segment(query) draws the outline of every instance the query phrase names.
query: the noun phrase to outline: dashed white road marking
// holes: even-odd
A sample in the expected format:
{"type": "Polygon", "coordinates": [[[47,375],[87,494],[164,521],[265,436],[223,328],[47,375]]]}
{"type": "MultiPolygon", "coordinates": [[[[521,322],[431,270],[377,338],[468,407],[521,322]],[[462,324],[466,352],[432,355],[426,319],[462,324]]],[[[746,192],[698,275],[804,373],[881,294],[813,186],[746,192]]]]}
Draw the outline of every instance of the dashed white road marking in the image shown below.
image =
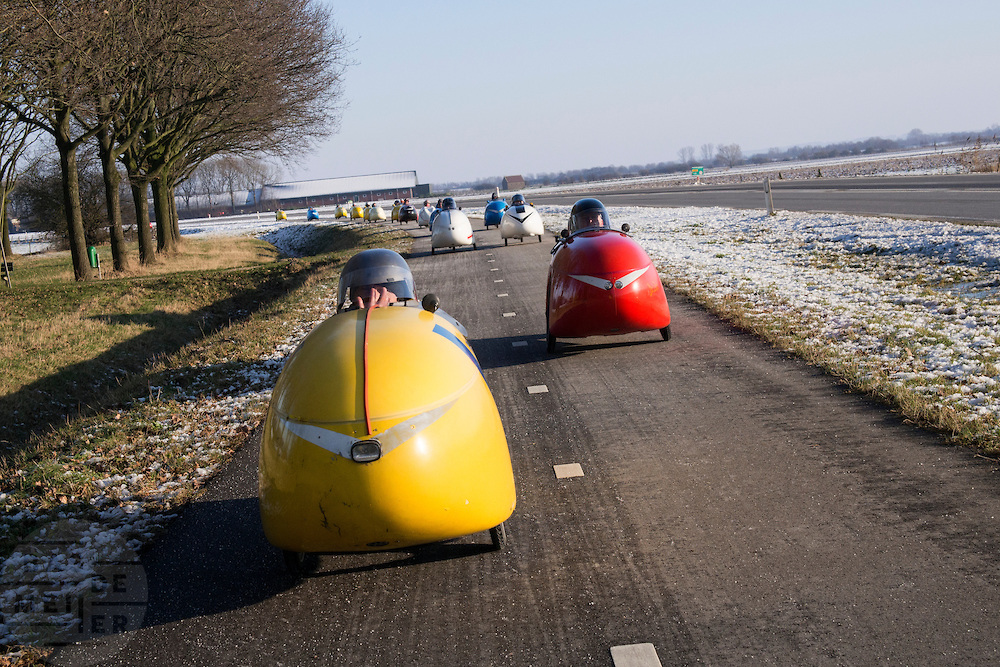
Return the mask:
{"type": "Polygon", "coordinates": [[[528,386],[527,390],[529,394],[548,393],[547,385],[538,385],[528,386]]]}
{"type": "Polygon", "coordinates": [[[499,268],[490,268],[490,271],[499,271],[499,268]]]}
{"type": "Polygon", "coordinates": [[[573,463],[569,464],[558,464],[553,466],[556,478],[560,479],[584,476],[582,466],[578,463],[573,463]]]}
{"type": "Polygon", "coordinates": [[[504,282],[504,279],[496,279],[495,278],[494,283],[500,283],[504,282]]]}
{"type": "Polygon", "coordinates": [[[507,318],[508,317],[515,317],[516,315],[516,313],[512,312],[505,312],[504,314],[503,312],[503,317],[507,318]]]}
{"type": "Polygon", "coordinates": [[[615,667],[663,667],[658,658],[655,648],[652,643],[644,643],[640,644],[624,645],[611,647],[611,654],[615,667]]]}
{"type": "Polygon", "coordinates": [[[496,297],[508,297],[509,295],[509,293],[500,293],[496,295],[498,296],[496,297]]]}

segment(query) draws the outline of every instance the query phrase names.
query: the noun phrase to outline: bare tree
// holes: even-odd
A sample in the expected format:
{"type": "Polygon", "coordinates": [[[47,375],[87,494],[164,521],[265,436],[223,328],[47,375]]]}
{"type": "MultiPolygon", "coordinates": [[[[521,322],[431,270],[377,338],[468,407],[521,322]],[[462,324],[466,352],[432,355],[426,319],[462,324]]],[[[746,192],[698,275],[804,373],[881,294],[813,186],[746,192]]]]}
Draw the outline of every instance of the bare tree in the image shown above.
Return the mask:
{"type": "Polygon", "coordinates": [[[340,107],[340,83],[348,46],[331,21],[329,9],[312,0],[120,0],[65,0],[49,3],[0,0],[2,77],[13,93],[0,97],[0,104],[34,127],[52,134],[61,156],[70,242],[77,279],[90,277],[79,209],[79,184],[76,180],[76,150],[93,137],[99,137],[112,233],[120,227],[116,159],[126,164],[139,224],[139,261],[150,262],[156,250],[168,255],[180,241],[173,190],[199,164],[217,153],[250,154],[260,151],[285,155],[336,129],[340,107]],[[157,217],[157,245],[154,250],[146,201],[151,186],[157,217]]]}
{"type": "MultiPolygon", "coordinates": [[[[5,107],[0,107],[0,245],[2,245],[4,261],[12,254],[10,239],[10,226],[7,213],[9,198],[16,184],[18,173],[17,167],[19,161],[30,144],[32,138],[30,126],[19,121],[16,113],[5,107]]],[[[0,67],[4,66],[0,59],[0,67]]],[[[0,86],[4,85],[0,79],[0,86]]]]}
{"type": "Polygon", "coordinates": [[[243,161],[237,157],[229,155],[224,155],[215,162],[216,168],[224,188],[223,193],[229,194],[231,212],[235,214],[237,212],[236,203],[236,191],[245,189],[242,186],[245,181],[243,161]]]}
{"type": "Polygon", "coordinates": [[[174,186],[200,164],[218,153],[288,155],[333,130],[339,118],[340,83],[348,46],[331,21],[329,9],[306,0],[272,0],[247,4],[236,0],[199,0],[199,11],[195,16],[179,15],[178,19],[184,26],[185,50],[174,66],[156,70],[176,81],[156,95],[155,123],[125,157],[132,181],[152,184],[157,221],[158,251],[168,253],[175,249],[180,239],[176,221],[170,217],[174,186]]]}
{"type": "Polygon", "coordinates": [[[925,133],[918,128],[914,128],[907,134],[907,143],[909,146],[916,147],[926,145],[927,141],[925,133]]]}
{"type": "Polygon", "coordinates": [[[280,179],[282,171],[279,167],[257,158],[249,158],[244,161],[245,181],[247,188],[252,192],[254,208],[259,212],[264,204],[261,200],[261,196],[264,186],[276,182],[280,179]]]}
{"type": "Polygon", "coordinates": [[[191,207],[191,200],[196,196],[200,194],[201,184],[198,170],[176,185],[176,190],[184,203],[184,208],[190,212],[191,207]]]}
{"type": "Polygon", "coordinates": [[[692,164],[694,161],[695,149],[691,146],[685,146],[678,150],[678,155],[682,164],[692,164]]]}
{"type": "Polygon", "coordinates": [[[122,177],[117,167],[117,158],[118,154],[115,149],[115,140],[111,129],[107,126],[102,124],[97,134],[100,160],[104,179],[106,207],[114,270],[119,271],[125,271],[130,267],[125,244],[124,232],[122,220],[120,188],[122,181],[122,177]]]}
{"type": "Polygon", "coordinates": [[[739,144],[733,143],[734,144],[721,145],[718,147],[717,160],[731,168],[732,167],[743,162],[743,155],[739,144]]]}
{"type": "Polygon", "coordinates": [[[81,210],[76,150],[99,131],[99,126],[80,127],[73,122],[74,112],[87,106],[94,97],[94,83],[112,76],[117,62],[111,51],[113,47],[111,15],[103,5],[85,0],[67,0],[55,3],[28,3],[4,0],[0,4],[0,13],[4,18],[4,39],[15,45],[5,56],[3,107],[33,128],[52,134],[59,154],[63,183],[63,194],[74,273],[77,280],[86,280],[91,277],[81,210]]]}
{"type": "MultiPolygon", "coordinates": [[[[108,40],[115,66],[100,74],[93,84],[91,107],[74,109],[74,117],[81,126],[95,129],[104,180],[106,208],[114,269],[122,272],[129,268],[123,228],[120,191],[123,180],[116,163],[125,149],[137,140],[150,114],[151,101],[136,84],[136,75],[142,65],[148,67],[157,54],[149,45],[147,24],[142,20],[148,12],[143,12],[142,5],[134,0],[101,0],[110,25],[104,38],[108,40]]],[[[143,244],[140,232],[140,257],[149,248],[150,243],[143,244]]]]}
{"type": "Polygon", "coordinates": [[[209,160],[199,165],[194,173],[195,173],[199,183],[201,193],[205,195],[208,207],[214,206],[215,202],[214,196],[223,193],[225,188],[224,180],[214,160],[209,160]]]}
{"type": "Polygon", "coordinates": [[[714,144],[706,143],[707,144],[702,144],[700,148],[702,161],[706,164],[706,166],[713,163],[715,156],[715,148],[714,144]]]}

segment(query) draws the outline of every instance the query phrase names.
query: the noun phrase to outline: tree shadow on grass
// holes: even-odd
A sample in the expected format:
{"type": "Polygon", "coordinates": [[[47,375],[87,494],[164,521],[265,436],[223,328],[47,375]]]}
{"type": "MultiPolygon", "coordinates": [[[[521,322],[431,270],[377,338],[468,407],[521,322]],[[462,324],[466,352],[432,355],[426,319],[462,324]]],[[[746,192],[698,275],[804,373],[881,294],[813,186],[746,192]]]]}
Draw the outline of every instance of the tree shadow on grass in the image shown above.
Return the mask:
{"type": "MultiPolygon", "coordinates": [[[[0,443],[0,460],[7,461],[12,454],[26,446],[33,436],[41,435],[80,416],[106,409],[121,400],[123,389],[130,399],[146,395],[154,382],[147,368],[158,359],[169,357],[188,345],[207,338],[234,324],[248,320],[251,316],[304,284],[323,267],[314,265],[304,268],[285,265],[271,269],[268,275],[251,289],[246,289],[187,314],[178,314],[162,311],[100,315],[95,318],[111,324],[142,324],[147,330],[85,361],[67,366],[0,398],[0,423],[4,423],[4,434],[0,443]]],[[[215,279],[224,280],[228,272],[220,272],[215,279]]]]}

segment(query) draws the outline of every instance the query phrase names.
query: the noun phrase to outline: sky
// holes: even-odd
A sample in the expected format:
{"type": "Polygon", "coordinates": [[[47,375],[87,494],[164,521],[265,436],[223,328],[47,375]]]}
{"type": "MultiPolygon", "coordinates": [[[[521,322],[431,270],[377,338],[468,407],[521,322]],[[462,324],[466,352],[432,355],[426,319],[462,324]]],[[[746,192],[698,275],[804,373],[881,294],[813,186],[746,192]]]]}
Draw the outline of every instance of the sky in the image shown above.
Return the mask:
{"type": "Polygon", "coordinates": [[[775,148],[859,140],[875,136],[899,139],[915,128],[930,133],[984,129],[1000,123],[1000,86],[996,85],[996,26],[1000,24],[1000,4],[996,0],[910,1],[879,0],[716,2],[555,0],[510,0],[494,3],[442,0],[418,2],[315,0],[328,6],[352,50],[344,79],[345,103],[338,132],[287,167],[290,181],[415,170],[420,183],[440,184],[600,167],[678,161],[680,148],[691,146],[700,160],[702,145],[739,144],[745,156],[775,148]]]}

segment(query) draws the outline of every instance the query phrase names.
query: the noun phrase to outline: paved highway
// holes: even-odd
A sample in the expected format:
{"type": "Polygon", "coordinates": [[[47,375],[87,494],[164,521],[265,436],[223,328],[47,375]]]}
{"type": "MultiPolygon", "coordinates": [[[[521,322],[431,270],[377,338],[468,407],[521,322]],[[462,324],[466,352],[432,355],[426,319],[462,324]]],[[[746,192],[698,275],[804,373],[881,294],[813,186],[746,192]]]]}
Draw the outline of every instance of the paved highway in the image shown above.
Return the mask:
{"type": "MultiPolygon", "coordinates": [[[[962,175],[849,178],[818,178],[798,181],[771,180],[774,207],[779,210],[821,212],[837,212],[974,223],[1000,224],[1000,174],[967,174],[962,175]]],[[[749,175],[746,183],[719,185],[692,185],[638,189],[613,189],[596,193],[607,206],[716,206],[763,209],[766,205],[762,179],[749,175]]],[[[567,195],[532,195],[533,204],[570,204],[583,195],[576,193],[567,195]]]]}
{"type": "MultiPolygon", "coordinates": [[[[612,648],[645,644],[661,665],[848,665],[997,664],[1000,659],[1000,491],[996,465],[908,425],[815,369],[731,327],[672,293],[673,339],[664,343],[657,332],[560,343],[560,354],[545,354],[544,287],[551,240],[503,245],[495,229],[485,233],[478,222],[479,249],[429,254],[428,233],[417,229],[412,264],[419,293],[437,292],[445,308],[465,324],[506,426],[518,489],[518,507],[508,523],[510,542],[502,552],[487,552],[488,534],[400,553],[320,556],[313,573],[297,583],[284,574],[281,555],[264,541],[256,509],[257,434],[248,441],[232,464],[143,557],[150,594],[144,629],[59,654],[60,664],[155,665],[613,665],[612,648]],[[553,466],[576,463],[584,475],[557,479],[553,466]]],[[[629,665],[657,664],[639,657],[629,665]]]]}

